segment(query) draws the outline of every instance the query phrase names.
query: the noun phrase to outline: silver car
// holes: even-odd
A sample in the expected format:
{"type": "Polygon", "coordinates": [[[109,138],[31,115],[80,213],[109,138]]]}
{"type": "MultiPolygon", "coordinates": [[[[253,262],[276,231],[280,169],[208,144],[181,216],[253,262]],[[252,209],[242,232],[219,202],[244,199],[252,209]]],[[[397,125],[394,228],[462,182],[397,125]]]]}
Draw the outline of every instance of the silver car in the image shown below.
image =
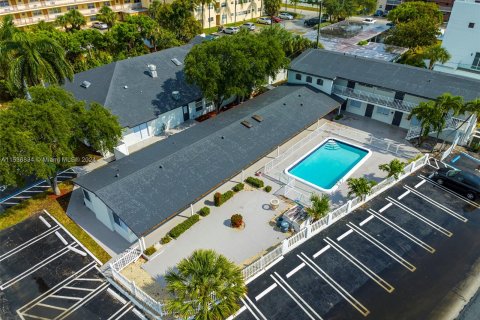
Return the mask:
{"type": "Polygon", "coordinates": [[[240,28],[249,30],[250,31],[254,31],[256,28],[255,24],[250,22],[246,23],[244,23],[240,28]]]}
{"type": "Polygon", "coordinates": [[[104,30],[108,29],[108,25],[105,23],[97,21],[92,24],[92,27],[100,30],[104,30]]]}
{"type": "Polygon", "coordinates": [[[280,13],[278,17],[284,20],[292,20],[294,19],[293,15],[290,14],[285,12],[281,12],[283,13],[280,13]]]}
{"type": "Polygon", "coordinates": [[[227,27],[222,31],[226,34],[233,34],[238,33],[240,29],[237,27],[227,27]]]}
{"type": "Polygon", "coordinates": [[[260,17],[257,21],[257,23],[262,24],[264,24],[271,25],[272,23],[271,19],[266,17],[260,17]]]}

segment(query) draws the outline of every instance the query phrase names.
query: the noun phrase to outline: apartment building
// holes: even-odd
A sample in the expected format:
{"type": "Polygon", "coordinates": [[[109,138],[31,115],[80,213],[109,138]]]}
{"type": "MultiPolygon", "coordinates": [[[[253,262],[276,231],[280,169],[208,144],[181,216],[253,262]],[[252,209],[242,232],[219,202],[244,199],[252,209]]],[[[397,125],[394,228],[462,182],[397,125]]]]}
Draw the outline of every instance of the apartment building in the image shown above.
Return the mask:
{"type": "Polygon", "coordinates": [[[77,9],[87,18],[88,24],[97,20],[96,15],[102,6],[107,6],[111,7],[113,11],[117,12],[120,18],[126,15],[135,15],[144,10],[149,4],[149,0],[112,0],[108,1],[90,0],[0,0],[0,17],[7,15],[13,15],[15,25],[21,27],[36,24],[41,21],[50,22],[54,21],[59,16],[65,14],[68,10],[77,9]]]}
{"type": "Polygon", "coordinates": [[[471,78],[480,79],[480,0],[456,0],[450,20],[446,29],[442,45],[451,55],[451,59],[444,64],[436,64],[434,70],[460,75],[471,78]]]}
{"type": "Polygon", "coordinates": [[[262,8],[263,0],[221,0],[212,2],[211,4],[205,5],[203,11],[201,6],[197,6],[194,10],[194,15],[197,20],[201,22],[204,28],[219,26],[231,23],[239,22],[257,18],[262,15],[262,8]]]}

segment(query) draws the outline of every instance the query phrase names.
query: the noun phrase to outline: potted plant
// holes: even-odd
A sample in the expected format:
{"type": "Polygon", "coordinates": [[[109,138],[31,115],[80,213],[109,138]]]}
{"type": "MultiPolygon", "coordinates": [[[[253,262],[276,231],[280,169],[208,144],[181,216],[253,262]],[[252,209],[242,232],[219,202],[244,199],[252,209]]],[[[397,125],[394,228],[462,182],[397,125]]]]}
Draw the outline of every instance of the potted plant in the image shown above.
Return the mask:
{"type": "Polygon", "coordinates": [[[240,214],[234,214],[233,216],[232,214],[230,221],[231,219],[231,226],[234,228],[240,228],[244,225],[243,216],[240,214]]]}

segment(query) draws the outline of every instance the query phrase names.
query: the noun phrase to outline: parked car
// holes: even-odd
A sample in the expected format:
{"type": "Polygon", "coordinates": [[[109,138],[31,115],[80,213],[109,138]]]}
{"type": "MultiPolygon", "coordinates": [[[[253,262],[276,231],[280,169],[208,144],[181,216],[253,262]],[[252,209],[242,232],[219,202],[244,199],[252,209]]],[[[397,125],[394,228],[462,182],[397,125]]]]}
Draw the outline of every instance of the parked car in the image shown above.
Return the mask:
{"type": "Polygon", "coordinates": [[[378,10],[372,15],[375,17],[379,17],[383,16],[384,12],[382,10],[378,10]]]}
{"type": "Polygon", "coordinates": [[[387,25],[385,26],[394,27],[394,23],[393,22],[389,22],[385,24],[387,25]]]}
{"type": "Polygon", "coordinates": [[[219,38],[220,36],[220,35],[216,33],[211,33],[213,34],[206,35],[205,38],[207,40],[214,40],[219,38]]]}
{"type": "Polygon", "coordinates": [[[108,25],[105,23],[99,21],[92,23],[92,27],[100,30],[104,30],[108,29],[108,25]]]}
{"type": "Polygon", "coordinates": [[[363,21],[363,23],[372,24],[373,24],[377,21],[375,19],[371,18],[365,18],[363,21]]]}
{"type": "Polygon", "coordinates": [[[388,12],[390,11],[386,10],[385,10],[382,15],[382,17],[387,17],[388,16],[388,12]]]}
{"type": "Polygon", "coordinates": [[[255,24],[250,22],[246,22],[248,23],[244,23],[240,28],[249,30],[250,31],[254,31],[256,28],[255,24]]]}
{"type": "MultiPolygon", "coordinates": [[[[319,24],[320,19],[317,17],[318,18],[313,18],[307,19],[304,21],[304,25],[308,27],[311,27],[316,25],[319,24]]],[[[322,17],[322,23],[326,21],[328,20],[324,17],[322,17]]]]}
{"type": "Polygon", "coordinates": [[[281,12],[278,17],[284,20],[292,20],[294,19],[293,15],[290,14],[285,12],[281,12]]]}
{"type": "Polygon", "coordinates": [[[271,19],[266,17],[260,17],[257,21],[257,23],[262,24],[264,24],[271,25],[272,23],[271,19]]]}
{"type": "Polygon", "coordinates": [[[234,34],[239,32],[241,30],[237,27],[227,27],[223,29],[223,32],[226,34],[234,34]]]}
{"type": "Polygon", "coordinates": [[[480,177],[473,173],[447,168],[442,168],[435,172],[432,178],[435,181],[439,184],[444,186],[466,196],[469,200],[474,200],[479,197],[480,191],[480,177]]]}
{"type": "Polygon", "coordinates": [[[272,19],[274,23],[279,23],[283,20],[281,19],[280,18],[276,16],[272,16],[272,19]]]}

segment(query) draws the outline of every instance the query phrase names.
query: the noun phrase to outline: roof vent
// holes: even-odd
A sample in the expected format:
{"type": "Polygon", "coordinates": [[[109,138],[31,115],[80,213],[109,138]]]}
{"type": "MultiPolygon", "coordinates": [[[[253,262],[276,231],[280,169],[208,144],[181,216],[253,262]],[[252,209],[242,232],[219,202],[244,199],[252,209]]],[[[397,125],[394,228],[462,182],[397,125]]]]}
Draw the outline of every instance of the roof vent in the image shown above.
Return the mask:
{"type": "Polygon", "coordinates": [[[251,128],[252,126],[252,124],[246,120],[245,120],[241,122],[241,124],[248,128],[251,128]]]}
{"type": "Polygon", "coordinates": [[[258,122],[262,122],[263,121],[263,117],[257,114],[253,115],[252,118],[258,122]]]}
{"type": "Polygon", "coordinates": [[[119,173],[116,173],[115,176],[116,177],[118,178],[120,176],[119,173]]]}
{"type": "Polygon", "coordinates": [[[177,66],[179,66],[183,64],[176,58],[172,58],[171,61],[177,66]]]}
{"type": "Polygon", "coordinates": [[[128,86],[126,85],[125,84],[124,89],[128,89],[128,86]]]}
{"type": "Polygon", "coordinates": [[[81,87],[85,88],[89,88],[91,84],[89,81],[83,81],[81,85],[81,87]]]}
{"type": "Polygon", "coordinates": [[[178,91],[173,91],[172,93],[172,97],[173,99],[178,101],[180,98],[180,92],[178,91]]]}
{"type": "Polygon", "coordinates": [[[149,71],[150,76],[153,78],[157,78],[157,75],[156,66],[152,64],[148,64],[147,67],[149,71]]]}

